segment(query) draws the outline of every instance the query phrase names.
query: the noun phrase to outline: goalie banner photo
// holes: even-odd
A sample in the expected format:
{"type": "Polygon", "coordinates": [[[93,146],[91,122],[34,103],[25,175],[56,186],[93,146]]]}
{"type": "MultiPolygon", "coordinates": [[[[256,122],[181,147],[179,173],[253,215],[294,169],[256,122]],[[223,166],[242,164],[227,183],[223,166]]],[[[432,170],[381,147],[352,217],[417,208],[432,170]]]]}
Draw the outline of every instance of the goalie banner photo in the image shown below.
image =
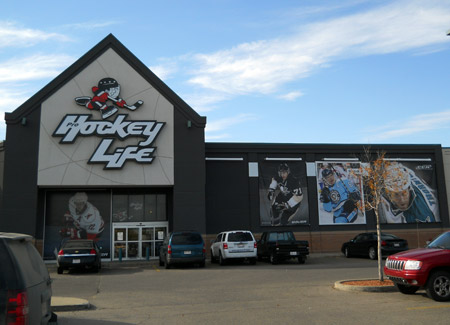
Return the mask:
{"type": "Polygon", "coordinates": [[[440,222],[439,206],[436,194],[437,187],[436,176],[434,166],[431,161],[390,161],[387,170],[384,189],[382,199],[379,210],[380,214],[380,222],[385,223],[421,223],[440,222]]]}
{"type": "Polygon", "coordinates": [[[71,239],[93,239],[101,248],[102,258],[109,258],[110,256],[110,208],[110,194],[105,191],[48,191],[46,195],[46,212],[45,229],[44,252],[44,259],[56,259],[57,253],[62,242],[71,239]]]}
{"type": "Polygon", "coordinates": [[[316,162],[317,189],[319,201],[319,225],[354,224],[366,224],[362,183],[362,178],[360,174],[360,162],[316,162]]]}
{"type": "Polygon", "coordinates": [[[300,161],[285,161],[265,161],[259,164],[259,184],[260,206],[260,226],[287,226],[304,225],[309,224],[309,214],[307,193],[306,170],[305,163],[300,161]]]}

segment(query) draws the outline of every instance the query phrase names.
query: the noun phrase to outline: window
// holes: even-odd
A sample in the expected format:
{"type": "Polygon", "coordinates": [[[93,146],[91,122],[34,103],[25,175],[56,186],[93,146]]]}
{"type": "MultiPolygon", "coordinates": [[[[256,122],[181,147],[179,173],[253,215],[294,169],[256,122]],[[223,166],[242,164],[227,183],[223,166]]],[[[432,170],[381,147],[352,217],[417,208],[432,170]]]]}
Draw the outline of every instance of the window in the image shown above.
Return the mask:
{"type": "Polygon", "coordinates": [[[113,222],[142,222],[163,221],[167,221],[166,194],[113,194],[113,200],[112,204],[113,208],[113,222]]]}

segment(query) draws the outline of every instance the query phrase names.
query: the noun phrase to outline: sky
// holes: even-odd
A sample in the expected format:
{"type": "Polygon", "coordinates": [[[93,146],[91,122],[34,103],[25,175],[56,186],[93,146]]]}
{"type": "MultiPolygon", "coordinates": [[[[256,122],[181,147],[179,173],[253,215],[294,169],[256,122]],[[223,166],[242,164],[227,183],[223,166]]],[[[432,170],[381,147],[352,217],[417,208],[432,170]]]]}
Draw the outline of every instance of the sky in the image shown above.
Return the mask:
{"type": "Polygon", "coordinates": [[[207,142],[399,144],[439,144],[450,148],[450,35],[450,0],[428,0],[371,1],[357,0],[328,1],[314,0],[208,0],[187,0],[69,1],[18,1],[0,0],[0,141],[7,137],[4,113],[13,111],[56,77],[104,38],[111,33],[199,114],[207,118],[205,137],[207,142]]]}

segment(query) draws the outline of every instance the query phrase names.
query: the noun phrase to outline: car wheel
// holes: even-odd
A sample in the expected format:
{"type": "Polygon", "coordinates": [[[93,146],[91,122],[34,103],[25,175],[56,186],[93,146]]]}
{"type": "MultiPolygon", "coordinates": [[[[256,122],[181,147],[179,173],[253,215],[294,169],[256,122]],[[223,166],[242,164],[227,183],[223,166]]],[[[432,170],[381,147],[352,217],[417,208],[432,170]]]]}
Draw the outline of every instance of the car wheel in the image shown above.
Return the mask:
{"type": "Polygon", "coordinates": [[[274,265],[277,264],[277,259],[274,253],[271,253],[269,259],[270,263],[274,265]]]}
{"type": "Polygon", "coordinates": [[[57,273],[60,274],[62,274],[64,269],[62,267],[58,267],[57,269],[57,273]]]}
{"type": "Polygon", "coordinates": [[[450,301],[450,273],[445,271],[437,271],[431,275],[429,279],[426,287],[426,291],[428,296],[436,301],[450,301]]]}
{"type": "Polygon", "coordinates": [[[351,256],[350,252],[349,251],[348,247],[345,247],[344,252],[345,257],[350,258],[351,256]]]}
{"type": "Polygon", "coordinates": [[[377,257],[377,253],[375,247],[370,247],[369,250],[369,257],[371,260],[375,260],[377,257]]]}
{"type": "Polygon", "coordinates": [[[210,252],[211,259],[210,257],[211,261],[211,263],[215,263],[216,261],[215,257],[214,256],[212,249],[210,252]]]}
{"type": "Polygon", "coordinates": [[[219,263],[221,266],[225,265],[226,261],[222,256],[221,252],[220,254],[219,252],[219,263]]]}
{"type": "Polygon", "coordinates": [[[305,264],[306,260],[306,257],[304,256],[299,256],[298,259],[299,264],[305,264]]]}
{"type": "Polygon", "coordinates": [[[396,283],[395,285],[400,292],[404,294],[412,294],[416,293],[419,289],[419,287],[417,286],[410,286],[399,284],[396,283]]]}
{"type": "Polygon", "coordinates": [[[170,268],[170,264],[168,263],[167,256],[166,256],[164,264],[165,264],[165,268],[168,269],[170,268]]]}
{"type": "Polygon", "coordinates": [[[256,258],[250,258],[249,262],[250,262],[251,265],[255,265],[256,263],[256,258]]]}

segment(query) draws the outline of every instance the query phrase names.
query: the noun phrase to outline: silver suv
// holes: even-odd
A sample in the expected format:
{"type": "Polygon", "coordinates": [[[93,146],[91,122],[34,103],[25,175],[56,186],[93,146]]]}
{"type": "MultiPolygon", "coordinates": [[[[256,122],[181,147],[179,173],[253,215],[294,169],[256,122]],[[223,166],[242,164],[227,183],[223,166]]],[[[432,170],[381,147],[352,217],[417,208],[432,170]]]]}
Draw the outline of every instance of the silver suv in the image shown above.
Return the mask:
{"type": "Polygon", "coordinates": [[[224,265],[227,260],[248,260],[252,264],[256,264],[257,252],[257,244],[253,235],[250,231],[242,230],[236,230],[232,231],[220,232],[212,243],[211,248],[211,262],[215,262],[218,261],[220,265],[224,265]]]}
{"type": "Polygon", "coordinates": [[[11,233],[0,233],[0,324],[47,324],[52,319],[56,320],[51,311],[51,301],[52,293],[50,276],[44,263],[40,255],[32,243],[32,237],[28,235],[11,233]]]}

